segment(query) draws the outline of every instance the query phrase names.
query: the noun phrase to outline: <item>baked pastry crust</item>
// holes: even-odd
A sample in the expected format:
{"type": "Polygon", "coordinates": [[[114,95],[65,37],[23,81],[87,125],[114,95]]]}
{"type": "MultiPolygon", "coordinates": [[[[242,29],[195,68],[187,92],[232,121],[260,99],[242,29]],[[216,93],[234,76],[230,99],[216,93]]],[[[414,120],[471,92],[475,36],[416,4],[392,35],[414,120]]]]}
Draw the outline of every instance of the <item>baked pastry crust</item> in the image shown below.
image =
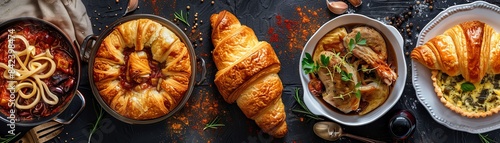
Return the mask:
{"type": "Polygon", "coordinates": [[[477,98],[479,96],[486,96],[486,90],[489,93],[487,97],[491,97],[491,94],[500,95],[495,92],[500,89],[500,85],[484,89],[485,86],[489,86],[491,83],[485,84],[485,81],[489,81],[490,76],[494,76],[500,73],[500,35],[489,25],[479,21],[470,21],[456,25],[430,40],[423,45],[415,48],[411,53],[411,57],[421,63],[425,66],[432,70],[432,79],[435,90],[441,102],[447,107],[463,116],[474,118],[489,116],[500,111],[500,104],[493,104],[487,103],[483,105],[477,98]],[[437,75],[448,75],[455,78],[465,78],[459,82],[469,81],[479,88],[467,93],[455,93],[461,96],[459,98],[449,94],[462,91],[460,87],[455,87],[458,83],[454,82],[440,81],[437,75]],[[468,105],[464,106],[461,103],[465,103],[465,99],[468,105]],[[448,89],[454,89],[452,92],[448,89]],[[477,109],[481,107],[485,109],[477,109]],[[483,77],[489,77],[486,79],[483,77]],[[484,90],[478,91],[480,89],[484,90]],[[494,92],[489,91],[494,90],[494,92]]]}
{"type": "Polygon", "coordinates": [[[498,41],[500,40],[499,35],[495,32],[491,26],[479,21],[471,21],[459,24],[447,30],[442,34],[435,37],[430,40],[423,45],[415,48],[411,53],[411,57],[421,63],[425,66],[432,70],[440,70],[451,76],[461,75],[468,81],[475,83],[481,81],[485,74],[500,74],[500,53],[498,41]]]}
{"type": "Polygon", "coordinates": [[[432,71],[432,75],[431,78],[433,82],[434,89],[439,99],[446,107],[459,114],[466,117],[473,118],[477,118],[490,116],[499,112],[500,110],[500,101],[497,99],[500,99],[500,90],[488,87],[490,84],[496,87],[500,86],[500,81],[494,79],[498,77],[489,76],[485,79],[480,83],[476,83],[475,85],[477,88],[467,93],[462,92],[457,86],[459,86],[466,81],[462,80],[460,81],[461,77],[453,76],[453,77],[445,75],[446,74],[439,71],[432,71]],[[450,84],[454,83],[455,85],[450,84]],[[449,88],[451,89],[444,89],[449,88]]]}
{"type": "Polygon", "coordinates": [[[172,111],[182,99],[187,91],[191,75],[191,62],[188,50],[184,43],[171,31],[166,27],[152,20],[146,19],[139,19],[126,22],[116,27],[103,41],[97,51],[94,63],[93,72],[94,70],[93,79],[101,97],[108,105],[112,109],[122,116],[132,119],[141,120],[154,119],[165,115],[172,111]]]}
{"type": "Polygon", "coordinates": [[[219,91],[227,103],[236,103],[248,118],[255,120],[256,124],[265,132],[275,137],[280,138],[284,136],[287,132],[286,115],[281,97],[283,86],[281,81],[277,73],[280,71],[280,62],[274,50],[269,43],[258,40],[254,32],[251,28],[241,25],[239,21],[234,15],[227,11],[222,11],[217,14],[213,14],[210,18],[212,30],[212,41],[215,48],[213,51],[213,59],[218,70],[214,81],[219,91]]]}

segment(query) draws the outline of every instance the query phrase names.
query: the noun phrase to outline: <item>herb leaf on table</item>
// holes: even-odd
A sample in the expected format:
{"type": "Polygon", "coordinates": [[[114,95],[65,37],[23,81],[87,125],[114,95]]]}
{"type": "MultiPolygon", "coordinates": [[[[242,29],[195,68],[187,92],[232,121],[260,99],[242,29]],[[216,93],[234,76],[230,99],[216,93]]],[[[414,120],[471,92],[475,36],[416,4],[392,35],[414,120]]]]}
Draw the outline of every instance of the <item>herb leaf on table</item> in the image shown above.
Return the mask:
{"type": "Polygon", "coordinates": [[[184,16],[182,9],[179,13],[177,12],[174,13],[175,18],[181,21],[187,25],[187,26],[191,26],[190,25],[187,21],[188,17],[188,13],[184,13],[186,14],[184,16]]]}
{"type": "Polygon", "coordinates": [[[4,137],[0,137],[0,143],[8,143],[12,141],[14,140],[12,139],[15,139],[20,133],[15,134],[17,135],[10,135],[12,134],[7,135],[4,137]]]}
{"type": "Polygon", "coordinates": [[[486,135],[478,134],[480,139],[482,143],[498,143],[492,139],[487,136],[489,135],[486,135]]]}
{"type": "Polygon", "coordinates": [[[310,111],[302,100],[300,96],[299,98],[299,92],[300,88],[296,88],[294,89],[295,93],[294,98],[296,101],[300,106],[300,108],[296,108],[292,109],[293,112],[300,113],[309,118],[308,120],[312,119],[317,120],[322,120],[324,119],[314,114],[310,111]]]}
{"type": "Polygon", "coordinates": [[[101,120],[103,116],[103,110],[100,106],[96,106],[95,103],[96,102],[98,102],[94,100],[93,104],[95,113],[96,113],[97,117],[97,118],[96,122],[91,125],[92,127],[90,131],[90,133],[88,139],[88,143],[92,142],[91,141],[92,136],[100,127],[99,125],[101,120]],[[98,110],[100,111],[97,111],[98,110]]]}
{"type": "Polygon", "coordinates": [[[204,128],[202,129],[205,130],[209,128],[216,129],[218,128],[216,127],[223,127],[226,125],[218,123],[220,119],[217,115],[213,120],[206,124],[204,128]]]}

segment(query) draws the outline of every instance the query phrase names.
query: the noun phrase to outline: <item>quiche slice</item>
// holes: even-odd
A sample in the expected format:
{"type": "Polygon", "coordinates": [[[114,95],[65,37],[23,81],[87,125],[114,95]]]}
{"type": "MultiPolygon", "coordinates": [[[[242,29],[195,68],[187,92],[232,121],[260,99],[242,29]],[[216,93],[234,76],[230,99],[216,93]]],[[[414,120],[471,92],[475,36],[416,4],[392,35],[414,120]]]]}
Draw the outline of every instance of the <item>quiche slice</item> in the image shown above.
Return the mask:
{"type": "Polygon", "coordinates": [[[499,112],[500,108],[500,74],[487,74],[480,82],[474,83],[475,89],[471,91],[463,91],[461,87],[463,83],[467,82],[461,75],[455,76],[448,76],[447,74],[440,71],[432,71],[432,79],[434,87],[438,97],[443,104],[448,108],[466,117],[473,118],[477,118],[489,116],[499,112]]]}

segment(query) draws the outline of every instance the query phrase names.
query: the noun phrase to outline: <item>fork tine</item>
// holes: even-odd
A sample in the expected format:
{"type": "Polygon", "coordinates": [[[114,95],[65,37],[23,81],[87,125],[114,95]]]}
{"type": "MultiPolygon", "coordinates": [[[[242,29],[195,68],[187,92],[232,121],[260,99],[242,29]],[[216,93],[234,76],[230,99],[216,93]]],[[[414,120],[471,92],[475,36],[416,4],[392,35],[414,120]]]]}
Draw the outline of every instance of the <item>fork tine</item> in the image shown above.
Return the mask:
{"type": "Polygon", "coordinates": [[[32,129],[35,130],[37,132],[41,130],[43,130],[55,125],[59,124],[59,123],[52,121],[45,123],[37,126],[32,129]]]}
{"type": "Polygon", "coordinates": [[[58,129],[50,133],[43,136],[40,136],[39,138],[39,142],[41,143],[46,142],[50,140],[60,134],[64,128],[63,127],[63,126],[58,127],[60,128],[56,128],[58,129]]]}
{"type": "Polygon", "coordinates": [[[63,125],[61,124],[58,125],[49,127],[47,129],[36,132],[37,136],[40,138],[49,134],[50,133],[55,131],[63,127],[63,125]]]}

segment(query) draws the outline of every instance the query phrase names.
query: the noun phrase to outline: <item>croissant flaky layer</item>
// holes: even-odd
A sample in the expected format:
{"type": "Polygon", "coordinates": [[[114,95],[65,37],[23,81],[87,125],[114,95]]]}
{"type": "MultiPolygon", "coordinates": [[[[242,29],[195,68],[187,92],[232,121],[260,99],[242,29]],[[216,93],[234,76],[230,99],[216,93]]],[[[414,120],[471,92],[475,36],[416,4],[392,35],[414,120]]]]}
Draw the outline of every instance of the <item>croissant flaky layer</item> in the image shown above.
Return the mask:
{"type": "Polygon", "coordinates": [[[182,99],[187,91],[191,75],[191,62],[188,50],[184,43],[171,31],[159,23],[148,19],[139,19],[126,22],[118,26],[104,39],[97,52],[93,69],[93,79],[101,97],[109,106],[119,114],[128,118],[139,120],[144,120],[157,118],[165,115],[172,111],[179,103],[182,99]]]}
{"type": "Polygon", "coordinates": [[[475,83],[479,82],[487,74],[496,74],[500,73],[500,45],[498,41],[500,40],[500,35],[494,31],[492,27],[480,21],[469,21],[457,25],[447,30],[442,34],[435,37],[430,40],[423,45],[415,48],[411,53],[411,57],[424,65],[430,69],[435,70],[439,70],[451,76],[461,75],[468,81],[475,83]]]}
{"type": "Polygon", "coordinates": [[[215,77],[215,84],[226,102],[231,103],[236,102],[245,115],[249,118],[255,120],[256,124],[265,132],[277,138],[283,137],[287,132],[286,115],[281,97],[283,88],[282,83],[277,73],[280,71],[280,62],[274,50],[268,42],[260,42],[251,28],[240,24],[239,20],[232,14],[227,11],[223,11],[217,14],[213,14],[210,18],[212,30],[212,41],[215,47],[213,51],[213,59],[218,70],[215,77]]]}

